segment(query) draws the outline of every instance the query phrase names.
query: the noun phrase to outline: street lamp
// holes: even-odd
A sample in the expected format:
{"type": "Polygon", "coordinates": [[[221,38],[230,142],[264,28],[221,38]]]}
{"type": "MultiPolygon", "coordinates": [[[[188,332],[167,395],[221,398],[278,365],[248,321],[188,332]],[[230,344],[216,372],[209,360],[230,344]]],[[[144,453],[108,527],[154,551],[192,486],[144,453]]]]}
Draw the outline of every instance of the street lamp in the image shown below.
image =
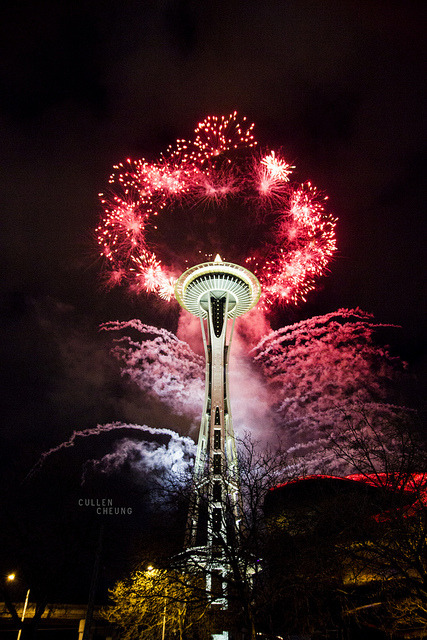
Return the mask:
{"type": "MultiPolygon", "coordinates": [[[[30,589],[27,590],[27,591],[22,613],[21,622],[24,622],[29,599],[30,589]]],[[[7,580],[11,582],[15,580],[16,576],[16,573],[12,573],[7,576],[7,580]]],[[[17,640],[20,640],[22,631],[22,629],[18,630],[17,640]]]]}
{"type": "MultiPolygon", "coordinates": [[[[164,596],[164,607],[163,611],[162,628],[162,636],[161,640],[164,640],[165,636],[166,613],[166,606],[167,602],[166,595],[166,589],[165,587],[164,596]]],[[[152,565],[148,565],[147,567],[147,571],[149,574],[153,574],[157,572],[156,571],[155,569],[152,565]]]]}

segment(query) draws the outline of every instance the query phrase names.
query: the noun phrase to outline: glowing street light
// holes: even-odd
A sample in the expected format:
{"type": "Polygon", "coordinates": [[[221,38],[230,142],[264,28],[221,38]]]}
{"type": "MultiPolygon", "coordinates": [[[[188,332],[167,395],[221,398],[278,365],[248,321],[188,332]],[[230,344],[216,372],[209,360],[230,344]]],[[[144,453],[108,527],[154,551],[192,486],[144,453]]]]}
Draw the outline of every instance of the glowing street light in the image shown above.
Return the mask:
{"type": "MultiPolygon", "coordinates": [[[[21,622],[24,622],[29,599],[30,589],[27,590],[27,591],[22,613],[21,622]]],[[[10,582],[14,581],[16,577],[16,573],[11,573],[7,576],[7,580],[10,582]]],[[[17,637],[17,640],[20,640],[22,631],[22,629],[19,629],[17,637]]]]}
{"type": "MultiPolygon", "coordinates": [[[[167,602],[166,597],[166,589],[165,587],[164,596],[164,605],[162,623],[162,640],[164,640],[165,636],[166,616],[166,606],[167,602]]],[[[154,574],[158,571],[151,564],[147,566],[147,572],[150,574],[154,574]]]]}

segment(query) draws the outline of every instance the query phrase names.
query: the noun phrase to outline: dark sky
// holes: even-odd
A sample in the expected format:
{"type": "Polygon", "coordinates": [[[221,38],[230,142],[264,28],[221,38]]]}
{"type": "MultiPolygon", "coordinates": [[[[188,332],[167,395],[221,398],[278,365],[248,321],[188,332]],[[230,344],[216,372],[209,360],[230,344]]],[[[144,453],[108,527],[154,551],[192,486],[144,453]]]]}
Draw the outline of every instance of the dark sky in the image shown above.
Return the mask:
{"type": "Polygon", "coordinates": [[[282,151],[297,168],[301,181],[309,179],[329,195],[329,208],[339,219],[337,227],[338,251],[327,276],[303,307],[274,316],[273,326],[346,307],[359,307],[374,314],[379,322],[401,324],[399,348],[417,374],[425,373],[425,224],[423,180],[425,167],[424,128],[424,3],[410,0],[278,1],[230,0],[208,3],[193,1],[53,1],[0,3],[1,264],[2,398],[6,403],[2,430],[3,458],[19,479],[43,451],[78,429],[120,417],[118,406],[122,391],[117,371],[107,357],[96,327],[100,321],[138,317],[149,323],[176,329],[176,311],[162,312],[147,300],[130,300],[123,291],[104,292],[100,285],[100,267],[94,235],[101,211],[97,195],[105,186],[113,164],[129,156],[154,158],[178,137],[190,137],[197,122],[208,114],[228,114],[236,109],[255,123],[258,141],[282,151]]]}

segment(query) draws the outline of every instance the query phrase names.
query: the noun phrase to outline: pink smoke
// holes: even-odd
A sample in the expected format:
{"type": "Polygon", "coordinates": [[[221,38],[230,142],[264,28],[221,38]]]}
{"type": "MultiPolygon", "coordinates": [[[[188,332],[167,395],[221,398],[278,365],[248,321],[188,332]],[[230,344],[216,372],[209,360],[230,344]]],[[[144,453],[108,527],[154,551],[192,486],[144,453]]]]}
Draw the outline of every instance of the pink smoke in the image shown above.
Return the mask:
{"type": "Polygon", "coordinates": [[[398,358],[392,355],[389,348],[379,343],[377,336],[379,330],[394,327],[390,325],[375,324],[371,315],[358,309],[352,310],[342,309],[336,312],[303,321],[271,333],[262,339],[252,352],[254,360],[258,365],[275,398],[276,427],[281,436],[298,472],[313,473],[322,472],[349,473],[346,462],[337,459],[331,445],[334,439],[347,431],[349,417],[354,418],[361,409],[380,425],[404,412],[405,408],[391,403],[396,391],[397,382],[401,379],[405,366],[398,358]]]}
{"type": "MultiPolygon", "coordinates": [[[[253,341],[269,328],[262,313],[254,313],[247,324],[238,319],[232,343],[230,362],[230,393],[234,428],[238,437],[248,431],[263,446],[281,444],[289,455],[289,471],[297,474],[322,472],[345,475],[353,471],[344,460],[338,459],[332,443],[346,435],[349,419],[356,420],[360,409],[381,429],[391,419],[405,415],[406,408],[396,403],[396,387],[404,374],[405,366],[379,339],[379,334],[394,327],[375,323],[371,315],[360,310],[342,309],[336,312],[312,318],[264,335],[252,349],[253,341]]],[[[188,419],[192,436],[196,440],[204,398],[204,356],[194,351],[184,338],[200,350],[200,325],[198,319],[183,313],[178,328],[179,338],[169,331],[144,324],[138,320],[105,323],[101,328],[115,336],[112,352],[120,363],[123,378],[176,415],[188,419]]],[[[121,423],[112,423],[81,431],[75,431],[68,440],[44,453],[30,472],[29,477],[42,466],[47,457],[65,448],[74,446],[77,440],[114,430],[133,430],[170,438],[166,444],[137,441],[127,436],[114,445],[114,450],[100,459],[88,461],[85,471],[108,473],[116,471],[126,463],[138,476],[154,472],[179,474],[189,468],[195,447],[193,439],[178,434],[176,430],[121,423]]],[[[369,429],[361,420],[360,429],[369,429]]]]}
{"type": "Polygon", "coordinates": [[[204,396],[204,358],[194,353],[187,343],[180,340],[171,332],[144,324],[137,319],[125,322],[109,322],[102,325],[103,330],[123,334],[114,339],[115,345],[112,350],[113,355],[119,360],[123,377],[129,381],[134,383],[146,394],[159,400],[178,415],[184,415],[190,419],[194,429],[198,425],[202,409],[204,396]],[[130,330],[137,334],[138,339],[134,339],[123,333],[130,330]]]}

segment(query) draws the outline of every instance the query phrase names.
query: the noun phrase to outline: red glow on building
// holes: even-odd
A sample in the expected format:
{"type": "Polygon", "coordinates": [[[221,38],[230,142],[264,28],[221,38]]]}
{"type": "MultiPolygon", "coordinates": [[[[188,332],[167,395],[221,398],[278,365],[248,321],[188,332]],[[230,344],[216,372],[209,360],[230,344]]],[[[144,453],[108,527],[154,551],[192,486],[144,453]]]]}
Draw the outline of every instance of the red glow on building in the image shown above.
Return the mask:
{"type": "Polygon", "coordinates": [[[380,473],[376,474],[354,474],[344,477],[329,475],[311,475],[291,480],[271,488],[266,502],[272,506],[282,492],[289,493],[289,489],[296,488],[300,495],[306,495],[308,500],[314,502],[316,492],[324,493],[331,490],[344,492],[350,489],[357,490],[366,487],[373,495],[380,491],[384,497],[386,503],[391,504],[391,508],[383,508],[380,513],[374,513],[371,517],[377,522],[386,522],[398,516],[411,517],[427,506],[427,473],[400,474],[396,473],[380,473]]]}

